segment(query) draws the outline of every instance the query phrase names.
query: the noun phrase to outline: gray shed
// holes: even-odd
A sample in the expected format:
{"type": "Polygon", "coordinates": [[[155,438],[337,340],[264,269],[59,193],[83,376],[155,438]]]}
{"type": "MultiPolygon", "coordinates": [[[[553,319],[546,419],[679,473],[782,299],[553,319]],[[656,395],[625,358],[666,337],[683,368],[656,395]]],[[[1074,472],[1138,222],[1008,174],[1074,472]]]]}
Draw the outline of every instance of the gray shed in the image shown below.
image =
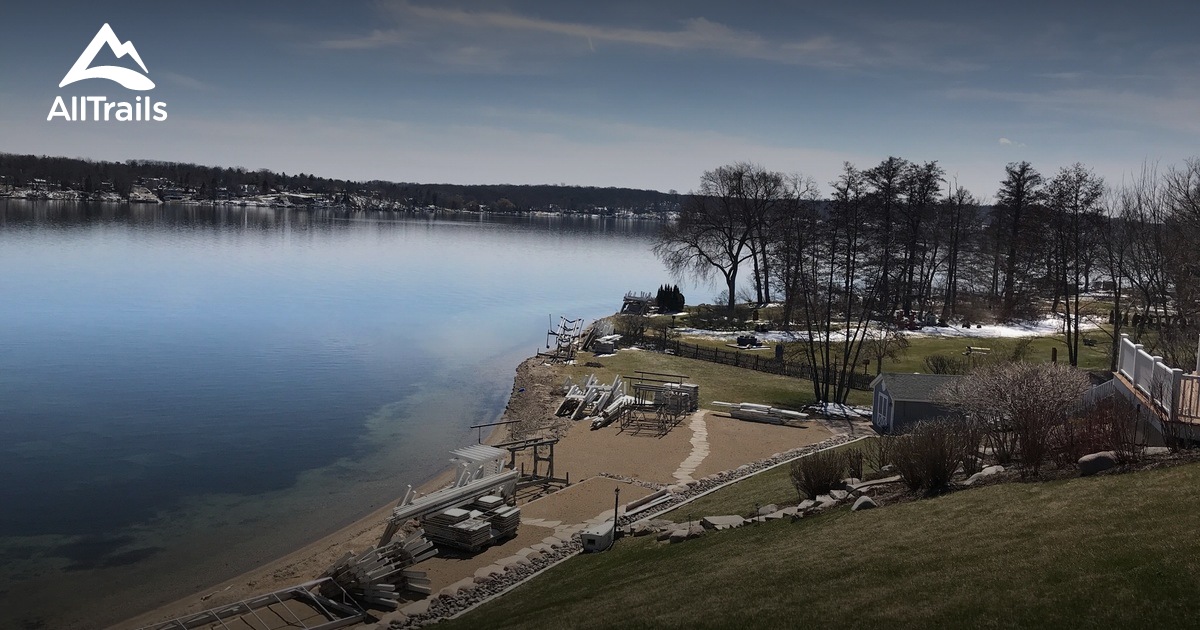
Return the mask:
{"type": "Polygon", "coordinates": [[[873,394],[872,423],[875,429],[881,433],[901,433],[920,421],[950,414],[950,410],[933,402],[934,394],[946,384],[963,376],[896,373],[883,373],[871,382],[873,394]]]}

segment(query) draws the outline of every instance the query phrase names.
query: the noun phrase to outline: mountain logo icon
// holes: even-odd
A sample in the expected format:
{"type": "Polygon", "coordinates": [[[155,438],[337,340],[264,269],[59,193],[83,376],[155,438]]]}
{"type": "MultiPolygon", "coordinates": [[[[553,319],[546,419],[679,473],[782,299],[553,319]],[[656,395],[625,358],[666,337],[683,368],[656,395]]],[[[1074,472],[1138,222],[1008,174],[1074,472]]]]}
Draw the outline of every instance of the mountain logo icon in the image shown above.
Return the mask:
{"type": "Polygon", "coordinates": [[[147,76],[128,68],[107,65],[90,67],[96,56],[106,44],[118,59],[128,54],[141,68],[143,72],[148,73],[145,65],[131,41],[122,43],[107,22],[100,29],[59,84],[60,88],[82,80],[98,78],[111,80],[130,90],[144,91],[153,89],[156,85],[147,76]]]}

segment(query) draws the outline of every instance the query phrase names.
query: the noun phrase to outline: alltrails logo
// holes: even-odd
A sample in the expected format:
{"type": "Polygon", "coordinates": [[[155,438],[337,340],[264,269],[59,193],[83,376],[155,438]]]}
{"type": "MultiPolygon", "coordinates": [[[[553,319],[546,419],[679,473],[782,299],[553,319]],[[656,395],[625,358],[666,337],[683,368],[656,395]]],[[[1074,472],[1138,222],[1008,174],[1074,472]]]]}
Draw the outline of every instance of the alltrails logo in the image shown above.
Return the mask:
{"type": "MultiPolygon", "coordinates": [[[[131,41],[121,43],[109,24],[105,23],[58,85],[61,88],[76,82],[91,79],[106,79],[117,83],[130,90],[143,91],[152,90],[156,84],[145,74],[149,72],[131,41]],[[129,68],[105,65],[92,67],[92,62],[105,45],[118,59],[128,55],[142,70],[143,74],[129,68]]],[[[137,96],[133,102],[110,101],[104,96],[70,96],[69,106],[62,96],[57,96],[47,117],[47,122],[59,117],[67,121],[106,121],[113,120],[122,122],[143,121],[165,121],[168,116],[165,102],[155,102],[148,96],[137,96]]]]}

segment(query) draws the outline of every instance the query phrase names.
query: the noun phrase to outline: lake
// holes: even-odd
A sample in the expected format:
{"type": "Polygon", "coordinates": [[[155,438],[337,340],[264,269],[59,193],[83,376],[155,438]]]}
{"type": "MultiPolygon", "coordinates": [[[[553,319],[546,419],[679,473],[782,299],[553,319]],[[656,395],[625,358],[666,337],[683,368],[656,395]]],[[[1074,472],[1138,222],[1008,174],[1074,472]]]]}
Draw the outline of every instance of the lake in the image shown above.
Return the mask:
{"type": "MultiPolygon", "coordinates": [[[[566,217],[425,216],[279,209],[0,201],[0,480],[0,627],[91,627],[119,620],[253,568],[368,514],[448,466],[448,450],[476,440],[471,425],[495,420],[505,406],[515,365],[545,344],[550,315],[593,319],[616,311],[626,290],[652,291],[670,278],[649,250],[656,222],[566,217]]],[[[706,299],[714,290],[683,286],[688,299],[706,299]]]]}

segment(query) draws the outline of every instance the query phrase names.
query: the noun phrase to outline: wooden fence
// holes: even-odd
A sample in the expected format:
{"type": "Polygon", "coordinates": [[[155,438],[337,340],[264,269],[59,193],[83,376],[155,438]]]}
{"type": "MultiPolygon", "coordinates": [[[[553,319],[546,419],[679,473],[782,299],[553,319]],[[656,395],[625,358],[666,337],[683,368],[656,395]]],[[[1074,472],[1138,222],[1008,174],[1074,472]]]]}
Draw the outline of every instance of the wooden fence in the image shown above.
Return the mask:
{"type": "MultiPolygon", "coordinates": [[[[676,340],[667,340],[665,349],[680,357],[696,359],[758,371],[809,380],[812,376],[812,367],[808,364],[776,359],[773,353],[766,350],[754,351],[726,350],[683,342],[676,340]]],[[[874,375],[858,373],[850,373],[849,378],[850,387],[854,389],[869,390],[870,384],[874,379],[874,375]]]]}

